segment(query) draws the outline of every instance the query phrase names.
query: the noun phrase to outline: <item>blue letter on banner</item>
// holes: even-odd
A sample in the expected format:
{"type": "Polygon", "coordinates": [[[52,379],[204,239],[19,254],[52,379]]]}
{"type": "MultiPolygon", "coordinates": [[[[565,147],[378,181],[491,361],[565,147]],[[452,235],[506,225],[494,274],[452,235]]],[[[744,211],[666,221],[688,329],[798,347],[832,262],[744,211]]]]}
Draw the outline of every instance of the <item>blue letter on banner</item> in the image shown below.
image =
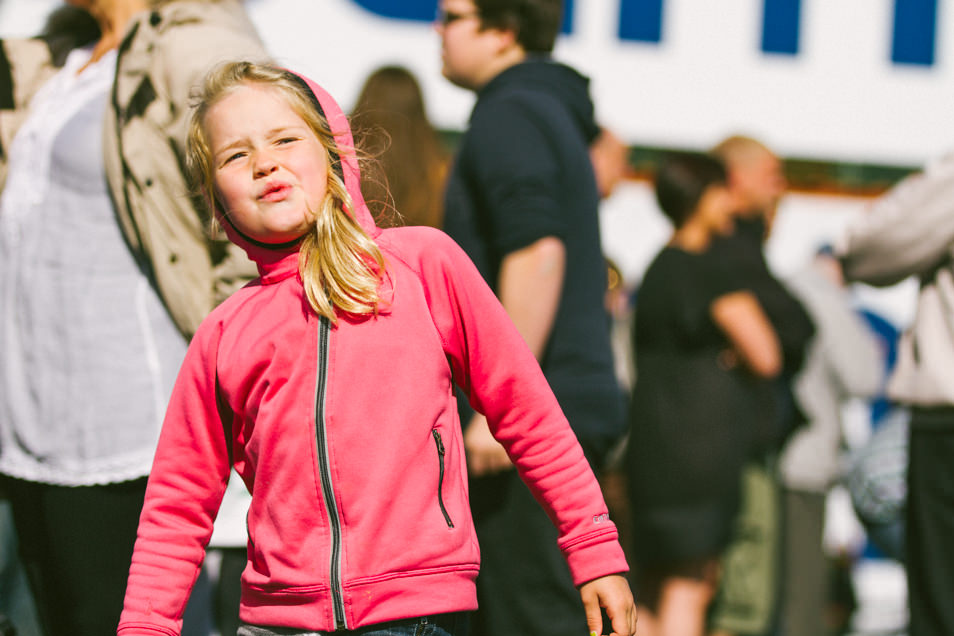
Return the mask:
{"type": "Polygon", "coordinates": [[[910,64],[930,66],[934,64],[937,21],[937,0],[895,0],[895,7],[892,49],[892,62],[900,64],[910,64]]]}
{"type": "Polygon", "coordinates": [[[427,22],[432,22],[436,16],[437,0],[351,0],[356,4],[369,11],[382,17],[427,22]]]}
{"type": "Polygon", "coordinates": [[[800,0],[764,0],[763,11],[763,22],[761,47],[763,52],[792,55],[797,54],[799,49],[800,18],[801,14],[800,0]]]}
{"type": "Polygon", "coordinates": [[[663,0],[621,0],[619,18],[619,36],[621,40],[648,42],[657,43],[661,41],[663,12],[663,0]]]}

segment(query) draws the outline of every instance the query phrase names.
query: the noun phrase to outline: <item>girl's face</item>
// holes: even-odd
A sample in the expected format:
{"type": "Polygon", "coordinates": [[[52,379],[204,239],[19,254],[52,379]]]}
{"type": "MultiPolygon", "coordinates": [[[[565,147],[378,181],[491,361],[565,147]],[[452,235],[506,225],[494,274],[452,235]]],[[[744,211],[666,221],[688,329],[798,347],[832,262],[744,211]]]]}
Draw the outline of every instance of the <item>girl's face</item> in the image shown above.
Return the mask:
{"type": "Polygon", "coordinates": [[[213,105],[205,115],[204,124],[212,155],[213,181],[218,201],[224,213],[240,232],[258,241],[277,244],[291,241],[305,234],[312,225],[326,195],[329,166],[326,149],[309,126],[288,104],[278,90],[255,84],[248,84],[237,89],[213,105]]]}

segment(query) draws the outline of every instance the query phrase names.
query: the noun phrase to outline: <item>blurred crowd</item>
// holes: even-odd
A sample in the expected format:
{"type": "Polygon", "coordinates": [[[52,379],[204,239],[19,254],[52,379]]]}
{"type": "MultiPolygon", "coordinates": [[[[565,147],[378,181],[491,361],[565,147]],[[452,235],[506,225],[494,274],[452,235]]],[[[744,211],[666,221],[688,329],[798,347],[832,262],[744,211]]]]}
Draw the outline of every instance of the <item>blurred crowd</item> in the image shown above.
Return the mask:
{"type": "MultiPolygon", "coordinates": [[[[869,201],[864,212],[792,274],[778,276],[764,256],[786,194],[785,160],[762,141],[733,131],[714,147],[661,153],[649,185],[672,233],[639,280],[628,280],[600,251],[600,203],[634,178],[627,143],[596,119],[586,77],[550,58],[553,38],[501,10],[561,12],[559,0],[441,0],[437,22],[444,77],[478,95],[468,129],[460,138],[443,134],[431,124],[417,76],[402,66],[382,66],[368,76],[350,114],[362,170],[362,192],[380,226],[425,225],[444,230],[465,249],[533,351],[602,486],[629,562],[642,636],[815,636],[851,633],[850,567],[860,554],[833,553],[824,540],[833,490],[846,491],[867,539],[865,551],[905,567],[910,621],[898,631],[917,636],[954,635],[954,342],[954,158],[944,157],[869,201]],[[919,283],[915,322],[900,329],[858,305],[854,285],[892,286],[913,276],[919,283]],[[860,442],[846,436],[846,407],[860,404],[867,436],[860,442]]],[[[196,327],[213,307],[256,274],[216,229],[202,202],[186,195],[183,159],[191,89],[217,61],[268,56],[239,0],[69,0],[34,38],[0,40],[0,556],[0,635],[114,634],[152,457],[172,383],[196,327]]],[[[585,636],[587,623],[552,527],[480,414],[458,396],[482,564],[471,634],[585,636]]],[[[184,618],[183,634],[237,633],[249,493],[232,478],[184,618]]]]}

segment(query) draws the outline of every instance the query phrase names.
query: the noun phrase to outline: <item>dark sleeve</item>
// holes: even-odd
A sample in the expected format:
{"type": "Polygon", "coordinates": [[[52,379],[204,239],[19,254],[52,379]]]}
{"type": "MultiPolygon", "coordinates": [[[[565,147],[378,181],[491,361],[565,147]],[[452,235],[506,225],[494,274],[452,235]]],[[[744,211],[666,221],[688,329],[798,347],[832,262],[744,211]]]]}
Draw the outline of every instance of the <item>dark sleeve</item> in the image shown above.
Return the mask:
{"type": "Polygon", "coordinates": [[[712,251],[714,268],[723,271],[721,275],[741,283],[739,288],[749,290],[754,294],[765,312],[779,339],[784,359],[784,374],[793,375],[803,364],[808,345],[815,332],[814,323],[801,303],[770,271],[764,257],[757,231],[753,236],[751,228],[748,234],[739,232],[716,242],[712,251]]]}
{"type": "MultiPolygon", "coordinates": [[[[735,274],[734,270],[718,259],[714,259],[708,254],[700,258],[698,275],[702,292],[700,295],[702,306],[700,310],[707,325],[714,325],[712,309],[714,303],[724,296],[741,291],[747,290],[745,281],[735,274]]],[[[722,332],[720,328],[715,327],[721,337],[722,332]]]]}
{"type": "Polygon", "coordinates": [[[584,125],[584,136],[588,146],[594,143],[603,130],[602,127],[597,124],[595,120],[591,120],[584,125]]]}
{"type": "Polygon", "coordinates": [[[545,236],[565,237],[567,226],[560,199],[561,181],[560,168],[554,145],[549,139],[540,117],[534,116],[533,107],[517,99],[503,99],[484,105],[475,115],[471,125],[471,138],[475,140],[471,152],[472,166],[484,196],[483,207],[491,220],[493,249],[501,255],[522,249],[545,236]]]}
{"type": "Polygon", "coordinates": [[[719,331],[712,319],[712,305],[718,298],[743,288],[742,283],[737,277],[731,275],[731,270],[708,254],[688,254],[674,250],[669,257],[657,263],[654,286],[675,301],[675,320],[679,325],[678,330],[688,342],[699,344],[709,343],[719,331]]]}
{"type": "Polygon", "coordinates": [[[721,259],[713,257],[708,253],[702,260],[700,274],[704,283],[709,304],[723,296],[747,289],[747,281],[736,274],[736,270],[721,259]]]}

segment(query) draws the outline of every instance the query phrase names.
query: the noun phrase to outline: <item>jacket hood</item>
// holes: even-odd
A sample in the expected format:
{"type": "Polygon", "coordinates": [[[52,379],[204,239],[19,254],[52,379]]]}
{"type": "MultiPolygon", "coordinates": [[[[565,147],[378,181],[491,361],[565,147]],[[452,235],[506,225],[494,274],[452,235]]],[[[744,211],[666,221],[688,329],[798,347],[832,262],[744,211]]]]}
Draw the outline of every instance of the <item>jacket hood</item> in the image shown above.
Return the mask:
{"type": "Polygon", "coordinates": [[[531,89],[552,94],[562,103],[566,105],[588,141],[592,141],[599,134],[599,126],[596,121],[593,102],[589,92],[589,78],[572,68],[547,57],[532,57],[503,71],[490,81],[480,92],[482,96],[493,92],[531,89]]]}
{"type": "MultiPolygon", "coordinates": [[[[351,207],[346,210],[372,238],[376,238],[380,232],[364,200],[360,186],[360,171],[349,121],[347,116],[333,97],[318,84],[305,76],[290,71],[310,93],[316,110],[325,117],[334,136],[337,148],[333,168],[343,180],[351,199],[351,207]]],[[[283,271],[292,263],[297,270],[297,255],[300,239],[287,243],[271,245],[257,241],[239,232],[232,223],[216,210],[216,214],[229,239],[244,250],[257,265],[261,275],[265,276],[279,268],[283,271]]]]}

